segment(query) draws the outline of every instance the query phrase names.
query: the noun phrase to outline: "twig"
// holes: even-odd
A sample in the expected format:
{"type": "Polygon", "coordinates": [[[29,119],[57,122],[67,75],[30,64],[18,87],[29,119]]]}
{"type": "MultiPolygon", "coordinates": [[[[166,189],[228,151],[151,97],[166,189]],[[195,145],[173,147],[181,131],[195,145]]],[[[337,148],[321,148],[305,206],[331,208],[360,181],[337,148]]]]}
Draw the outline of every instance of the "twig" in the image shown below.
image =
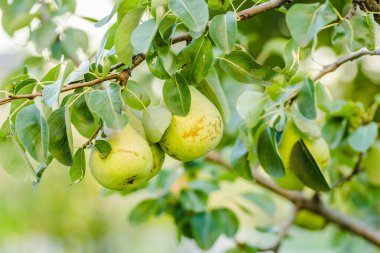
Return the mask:
{"type": "Polygon", "coordinates": [[[99,125],[97,128],[87,141],[88,142],[85,142],[82,146],[83,149],[86,149],[92,142],[96,137],[101,129],[101,128],[99,125]]]}
{"type": "Polygon", "coordinates": [[[358,174],[362,171],[361,166],[362,161],[363,157],[363,153],[360,153],[358,159],[358,160],[355,165],[354,168],[350,174],[342,178],[335,183],[331,188],[333,189],[339,187],[348,182],[358,174]]]}
{"type": "MultiPolygon", "coordinates": [[[[300,209],[304,209],[312,212],[321,216],[325,218],[327,222],[333,223],[347,231],[351,233],[361,237],[371,243],[379,247],[380,247],[380,232],[368,225],[357,219],[350,217],[335,210],[327,206],[321,201],[315,201],[315,199],[306,197],[306,196],[299,192],[294,192],[282,189],[275,184],[270,180],[264,177],[258,173],[254,173],[255,175],[255,182],[259,185],[276,194],[286,199],[291,202],[300,209]]],[[[229,169],[233,169],[231,165],[221,159],[216,153],[212,153],[211,157],[208,154],[207,159],[209,160],[226,167],[229,169]],[[214,158],[218,157],[218,159],[214,158]]]]}
{"type": "Polygon", "coordinates": [[[380,55],[380,48],[378,48],[374,50],[369,50],[365,48],[364,48],[349,54],[338,59],[334,62],[326,66],[315,76],[313,78],[314,81],[318,80],[327,74],[332,72],[339,68],[342,65],[350,61],[356,60],[357,59],[363,56],[368,55],[372,56],[376,55],[380,55]]]}
{"type": "Polygon", "coordinates": [[[295,207],[292,212],[291,215],[288,220],[284,225],[281,230],[278,234],[276,240],[274,244],[268,247],[264,248],[259,248],[260,253],[261,252],[264,252],[271,251],[275,253],[279,252],[279,250],[282,244],[283,240],[288,234],[288,233],[294,222],[296,218],[296,216],[298,212],[299,211],[297,207],[295,207]]]}

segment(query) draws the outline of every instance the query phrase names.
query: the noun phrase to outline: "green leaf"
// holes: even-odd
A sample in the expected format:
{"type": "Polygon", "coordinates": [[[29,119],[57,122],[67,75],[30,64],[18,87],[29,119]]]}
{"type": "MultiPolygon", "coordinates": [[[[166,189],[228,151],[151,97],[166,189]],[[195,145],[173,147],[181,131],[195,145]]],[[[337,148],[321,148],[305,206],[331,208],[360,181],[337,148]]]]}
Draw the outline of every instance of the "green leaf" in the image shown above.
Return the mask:
{"type": "Polygon", "coordinates": [[[236,141],[231,154],[231,164],[233,169],[237,175],[243,178],[248,180],[252,180],[253,178],[252,172],[249,163],[248,156],[249,154],[247,149],[243,142],[242,142],[239,137],[236,141]]]}
{"type": "Polygon", "coordinates": [[[115,15],[119,8],[121,3],[124,1],[122,0],[117,0],[114,5],[112,10],[110,14],[98,21],[95,25],[96,27],[100,27],[106,24],[110,20],[111,20],[114,15],[115,15]]]}
{"type": "Polygon", "coordinates": [[[319,108],[325,112],[329,112],[330,111],[331,101],[331,97],[327,89],[322,83],[318,82],[315,87],[315,90],[318,108],[319,108]]]}
{"type": "Polygon", "coordinates": [[[291,152],[290,159],[290,167],[292,171],[304,185],[305,185],[316,191],[329,191],[330,188],[323,175],[317,163],[307,148],[305,144],[302,139],[297,141],[293,148],[291,152]]]}
{"type": "Polygon", "coordinates": [[[128,122],[128,117],[122,113],[122,108],[123,104],[120,92],[120,86],[115,83],[111,83],[106,90],[96,90],[89,93],[87,99],[87,103],[90,110],[101,118],[105,123],[107,127],[114,129],[122,129],[128,122]]]}
{"type": "Polygon", "coordinates": [[[63,51],[68,58],[76,61],[80,61],[80,58],[78,54],[78,50],[81,49],[85,54],[88,50],[89,46],[89,40],[87,34],[83,31],[78,29],[72,28],[68,28],[68,29],[64,31],[64,35],[61,41],[61,43],[63,51]]]}
{"type": "Polygon", "coordinates": [[[312,120],[316,119],[317,113],[316,103],[315,98],[315,90],[314,83],[311,79],[307,78],[306,77],[302,83],[301,88],[298,94],[297,99],[298,108],[305,118],[312,120]]]}
{"type": "Polygon", "coordinates": [[[146,53],[149,50],[153,40],[156,34],[158,29],[156,20],[157,19],[153,18],[144,22],[138,26],[136,27],[131,36],[131,43],[136,50],[142,53],[146,53]]]}
{"type": "Polygon", "coordinates": [[[283,177],[285,174],[285,170],[280,156],[278,152],[275,136],[275,131],[273,128],[267,127],[260,135],[257,146],[258,156],[259,161],[263,168],[270,176],[275,177],[283,177]]]}
{"type": "Polygon", "coordinates": [[[123,18],[117,29],[115,37],[115,47],[116,53],[120,60],[127,66],[131,66],[132,63],[133,49],[131,42],[131,36],[134,29],[138,26],[143,13],[145,9],[136,9],[127,13],[123,18]]]}
{"type": "Polygon", "coordinates": [[[47,123],[36,106],[33,104],[23,108],[17,115],[16,120],[16,132],[22,144],[29,153],[35,160],[46,164],[48,154],[49,136],[49,131],[47,123]]]}
{"type": "Polygon", "coordinates": [[[272,216],[274,215],[276,206],[275,205],[275,204],[271,198],[267,196],[262,194],[252,193],[245,193],[244,192],[243,197],[259,207],[269,215],[272,216]]]}
{"type": "Polygon", "coordinates": [[[235,1],[236,0],[208,0],[208,4],[209,8],[215,10],[226,11],[231,4],[231,3],[235,1]]]}
{"type": "Polygon", "coordinates": [[[215,16],[211,21],[209,31],[212,39],[216,45],[218,47],[225,53],[229,53],[232,49],[235,43],[237,35],[237,23],[236,16],[234,12],[229,11],[225,14],[215,16]]]}
{"type": "Polygon", "coordinates": [[[321,136],[321,131],[315,120],[310,120],[303,116],[298,107],[299,106],[293,106],[291,111],[294,122],[298,129],[302,132],[313,137],[317,137],[321,136]]]}
{"type": "Polygon", "coordinates": [[[156,199],[146,199],[141,202],[135,207],[134,208],[129,215],[129,220],[132,224],[136,224],[134,225],[140,224],[148,220],[151,216],[155,215],[160,211],[161,207],[160,201],[156,199]]]}
{"type": "Polygon", "coordinates": [[[375,142],[378,135],[378,128],[376,123],[372,122],[367,125],[362,126],[357,129],[349,136],[348,141],[348,142],[353,149],[359,152],[366,152],[375,142]]]}
{"type": "Polygon", "coordinates": [[[266,100],[264,95],[263,93],[251,90],[249,90],[242,93],[237,100],[236,105],[236,109],[239,114],[242,118],[247,126],[247,127],[251,128],[254,127],[260,120],[262,112],[263,114],[265,103],[266,105],[266,100]]]}
{"type": "Polygon", "coordinates": [[[347,129],[348,120],[335,117],[328,120],[323,127],[322,131],[323,137],[327,142],[331,148],[331,149],[335,149],[336,148],[341,144],[347,129]]]}
{"type": "Polygon", "coordinates": [[[270,70],[266,68],[255,62],[255,61],[250,55],[243,51],[237,50],[239,51],[234,51],[220,58],[219,59],[219,63],[222,69],[228,73],[231,77],[239,82],[246,83],[255,83],[255,81],[263,79],[270,73],[270,70]]]}
{"type": "Polygon", "coordinates": [[[122,97],[125,103],[132,108],[138,110],[142,110],[146,109],[149,105],[151,101],[149,95],[144,91],[143,87],[135,82],[130,80],[131,81],[128,81],[124,90],[122,94],[122,97]]]}
{"type": "Polygon", "coordinates": [[[31,13],[32,6],[36,3],[33,1],[24,1],[14,0],[10,5],[4,0],[0,2],[0,7],[2,11],[2,28],[11,36],[13,36],[14,32],[27,26],[29,26],[33,19],[39,15],[39,13],[31,13]]]}
{"type": "Polygon", "coordinates": [[[70,178],[72,183],[75,184],[80,182],[83,178],[85,174],[86,164],[84,149],[83,148],[79,148],[76,152],[74,156],[73,163],[70,169],[70,178]]]}
{"type": "Polygon", "coordinates": [[[0,164],[2,167],[8,174],[17,179],[26,179],[27,177],[34,176],[34,171],[32,166],[20,144],[18,142],[15,136],[10,123],[9,119],[4,122],[4,123],[0,129],[0,164]]]}
{"type": "Polygon", "coordinates": [[[338,19],[334,8],[329,1],[327,1],[322,5],[318,3],[308,4],[294,4],[288,11],[286,15],[286,22],[289,28],[290,32],[292,36],[297,42],[301,47],[306,47],[309,43],[319,32],[323,27],[338,19]]]}
{"type": "Polygon", "coordinates": [[[61,69],[62,65],[61,63],[57,65],[49,70],[49,71],[41,80],[41,82],[50,81],[54,81],[58,79],[61,69]]]}
{"type": "Polygon", "coordinates": [[[212,214],[217,221],[222,225],[221,231],[228,237],[232,238],[237,232],[239,227],[239,221],[234,213],[230,210],[226,208],[220,208],[222,209],[218,209],[212,210],[212,214]]]}
{"type": "Polygon", "coordinates": [[[201,249],[206,250],[210,249],[215,242],[218,238],[223,232],[223,226],[219,220],[212,213],[208,212],[202,212],[198,213],[191,217],[191,231],[197,244],[201,249]]]}
{"type": "MultiPolygon", "coordinates": [[[[25,79],[27,80],[21,81],[16,85],[15,89],[14,94],[18,95],[27,94],[31,94],[34,90],[36,86],[37,82],[35,79],[25,79]]],[[[12,100],[10,110],[10,114],[15,113],[15,116],[12,117],[12,122],[14,122],[15,118],[16,115],[17,117],[16,111],[21,109],[31,103],[32,103],[32,101],[26,102],[29,100],[27,99],[19,99],[15,100],[12,100]]]]}
{"type": "Polygon", "coordinates": [[[38,28],[35,29],[31,34],[31,38],[30,38],[33,42],[38,50],[41,51],[47,48],[50,48],[58,36],[56,32],[56,27],[57,29],[56,23],[51,20],[46,20],[45,22],[41,22],[38,28]]]}
{"type": "Polygon", "coordinates": [[[166,105],[170,111],[176,115],[181,116],[186,116],[190,109],[191,103],[191,96],[187,81],[181,74],[177,73],[171,77],[173,78],[166,81],[163,87],[163,98],[166,105]]]}
{"type": "Polygon", "coordinates": [[[146,136],[150,142],[155,143],[161,140],[162,137],[166,130],[169,126],[171,122],[172,116],[172,114],[165,108],[161,106],[150,106],[145,110],[143,111],[142,122],[145,130],[146,136]]]}
{"type": "Polygon", "coordinates": [[[148,7],[149,1],[150,0],[122,0],[122,2],[117,11],[118,15],[117,20],[119,24],[124,17],[126,15],[131,11],[133,11],[137,9],[145,9],[145,7],[148,7]]]}
{"type": "Polygon", "coordinates": [[[209,71],[211,67],[213,60],[213,56],[212,45],[209,39],[205,36],[202,36],[192,41],[187,47],[186,47],[181,51],[178,57],[178,62],[186,66],[182,69],[181,74],[191,83],[196,84],[200,82],[205,78],[209,71]]]}
{"type": "Polygon", "coordinates": [[[230,119],[230,107],[226,96],[220,83],[219,79],[218,74],[214,68],[211,68],[208,74],[204,80],[195,87],[204,95],[216,106],[220,113],[225,123],[228,123],[230,119]]]}
{"type": "Polygon", "coordinates": [[[161,79],[169,79],[172,77],[171,76],[168,72],[165,66],[164,59],[161,55],[159,55],[157,50],[153,50],[155,51],[150,51],[146,56],[146,60],[148,64],[149,69],[152,74],[161,79]]]}
{"type": "Polygon", "coordinates": [[[187,210],[195,212],[200,212],[205,211],[207,207],[208,197],[208,196],[205,192],[199,191],[182,190],[180,194],[180,202],[182,206],[185,210],[187,210]]]}
{"type": "Polygon", "coordinates": [[[95,150],[99,153],[101,158],[104,159],[108,156],[112,149],[111,145],[106,141],[104,140],[96,140],[94,144],[94,146],[95,150]]]}
{"type": "Polygon", "coordinates": [[[74,103],[70,106],[71,118],[72,123],[81,135],[89,139],[96,130],[99,125],[100,121],[99,118],[93,115],[87,105],[86,100],[84,95],[79,95],[80,97],[76,99],[74,103]]]}
{"type": "Polygon", "coordinates": [[[71,166],[73,162],[73,144],[71,128],[70,115],[70,110],[66,107],[61,107],[56,110],[52,112],[48,120],[49,130],[49,151],[54,158],[64,165],[71,166]]]}
{"type": "Polygon", "coordinates": [[[290,39],[286,45],[285,48],[284,52],[284,56],[285,66],[282,72],[286,77],[288,81],[289,80],[295,75],[298,69],[299,64],[300,52],[300,48],[299,46],[294,39],[290,39]]]}
{"type": "Polygon", "coordinates": [[[193,32],[202,32],[205,28],[209,19],[208,7],[204,0],[168,0],[168,4],[169,8],[174,14],[176,16],[193,32]]]}

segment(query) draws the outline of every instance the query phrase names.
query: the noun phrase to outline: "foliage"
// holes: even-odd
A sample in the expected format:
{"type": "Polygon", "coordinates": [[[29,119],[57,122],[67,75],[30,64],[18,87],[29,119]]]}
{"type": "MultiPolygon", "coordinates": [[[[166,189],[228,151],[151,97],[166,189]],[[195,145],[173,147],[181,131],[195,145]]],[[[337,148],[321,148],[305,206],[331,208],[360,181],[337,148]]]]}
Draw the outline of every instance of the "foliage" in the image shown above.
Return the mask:
{"type": "MultiPolygon", "coordinates": [[[[132,223],[142,223],[151,217],[167,213],[173,216],[180,236],[192,238],[201,249],[210,249],[221,235],[233,238],[239,230],[239,218],[234,210],[226,206],[209,207],[209,196],[220,189],[224,183],[243,179],[251,182],[258,170],[274,179],[284,177],[287,171],[279,148],[286,124],[293,121],[300,134],[296,142],[288,147],[291,167],[295,175],[312,193],[324,195],[333,205],[350,209],[354,215],[362,210],[358,198],[369,207],[362,212],[371,214],[378,205],[368,198],[376,196],[376,191],[366,193],[371,187],[365,173],[353,179],[348,188],[335,188],[340,179],[348,175],[349,168],[361,167],[362,158],[376,146],[380,117],[378,87],[361,102],[347,96],[342,99],[332,99],[328,89],[319,78],[336,69],[323,68],[318,76],[307,70],[317,48],[327,46],[338,54],[350,54],[360,49],[377,50],[376,33],[378,28],[372,13],[356,12],[352,18],[343,17],[351,5],[351,1],[298,1],[246,21],[250,7],[259,5],[259,1],[177,0],[117,0],[110,14],[100,20],[88,20],[98,27],[105,26],[109,27],[95,55],[89,49],[89,40],[85,31],[70,27],[58,30],[59,18],[75,14],[75,0],[41,2],[0,0],[3,28],[11,36],[20,29],[29,28],[30,40],[39,55],[27,59],[23,67],[12,72],[4,81],[0,91],[0,106],[10,105],[7,119],[0,128],[0,164],[10,174],[19,178],[30,177],[36,187],[52,161],[56,160],[69,168],[67,174],[73,183],[79,183],[85,175],[86,167],[85,152],[92,148],[106,158],[112,148],[105,140],[94,140],[98,136],[104,137],[108,129],[119,130],[131,123],[130,112],[137,115],[148,140],[153,143],[159,142],[175,116],[185,117],[189,112],[192,100],[189,86],[194,86],[214,104],[223,118],[226,128],[222,141],[210,155],[183,164],[185,170],[179,174],[174,169],[161,171],[156,177],[139,188],[120,193],[135,194],[143,188],[155,193],[155,197],[143,200],[134,208],[129,217],[132,223]],[[328,142],[332,158],[325,173],[305,142],[323,137],[328,142]],[[131,75],[132,71],[162,82],[152,82],[145,86],[131,75]],[[47,66],[42,54],[48,54],[49,62],[56,64],[45,74],[35,70],[47,66]],[[73,127],[82,136],[89,140],[85,143],[77,143],[73,135],[73,127]],[[152,92],[152,85],[162,85],[160,95],[152,92]],[[348,203],[339,203],[337,196],[348,196],[348,203]],[[141,64],[148,68],[137,68],[141,64]]],[[[241,196],[269,213],[277,208],[271,197],[257,193],[243,193],[241,196]]],[[[260,247],[239,242],[236,247],[225,252],[257,252],[260,247]]],[[[236,204],[239,210],[246,212],[245,208],[236,204]]],[[[375,85],[366,80],[366,87],[375,85]]],[[[380,220],[372,215],[370,219],[380,220]]]]}

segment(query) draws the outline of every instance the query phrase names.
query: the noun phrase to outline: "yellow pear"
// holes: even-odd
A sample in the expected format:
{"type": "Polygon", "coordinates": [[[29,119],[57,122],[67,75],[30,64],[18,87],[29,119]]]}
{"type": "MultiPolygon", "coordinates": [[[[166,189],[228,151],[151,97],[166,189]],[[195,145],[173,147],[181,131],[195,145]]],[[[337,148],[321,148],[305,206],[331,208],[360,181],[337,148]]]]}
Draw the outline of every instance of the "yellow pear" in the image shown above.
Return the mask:
{"type": "Polygon", "coordinates": [[[313,157],[323,172],[327,167],[330,157],[329,149],[327,144],[323,138],[309,139],[303,137],[301,132],[297,128],[292,120],[289,120],[285,127],[283,136],[280,144],[278,149],[284,165],[285,171],[285,176],[281,178],[275,178],[276,183],[281,187],[285,189],[292,190],[303,190],[303,185],[295,175],[290,167],[290,157],[294,144],[302,138],[306,146],[313,157]]]}
{"type": "Polygon", "coordinates": [[[124,129],[111,132],[106,139],[112,148],[107,157],[103,159],[97,151],[92,150],[90,157],[89,166],[92,174],[97,181],[103,186],[110,189],[119,191],[134,188],[139,186],[149,178],[152,168],[153,163],[152,152],[146,140],[135,131],[129,123],[124,129]]]}
{"type": "Polygon", "coordinates": [[[153,158],[153,165],[148,179],[150,179],[159,173],[163,164],[165,160],[165,154],[164,152],[158,144],[150,144],[150,146],[153,158]]]}
{"type": "Polygon", "coordinates": [[[375,186],[380,186],[380,141],[377,141],[374,146],[371,147],[366,155],[363,160],[363,168],[364,168],[367,175],[368,181],[371,184],[375,186]]]}
{"type": "Polygon", "coordinates": [[[223,134],[223,123],[221,115],[215,106],[203,95],[194,87],[190,86],[191,98],[191,105],[189,113],[184,117],[173,115],[171,123],[159,143],[163,150],[170,156],[178,160],[185,161],[190,161],[201,157],[217,146],[221,139],[223,134]]]}
{"type": "Polygon", "coordinates": [[[300,210],[297,214],[295,219],[294,224],[300,227],[310,230],[319,230],[323,229],[326,223],[326,221],[323,217],[313,213],[307,210],[300,210]]]}

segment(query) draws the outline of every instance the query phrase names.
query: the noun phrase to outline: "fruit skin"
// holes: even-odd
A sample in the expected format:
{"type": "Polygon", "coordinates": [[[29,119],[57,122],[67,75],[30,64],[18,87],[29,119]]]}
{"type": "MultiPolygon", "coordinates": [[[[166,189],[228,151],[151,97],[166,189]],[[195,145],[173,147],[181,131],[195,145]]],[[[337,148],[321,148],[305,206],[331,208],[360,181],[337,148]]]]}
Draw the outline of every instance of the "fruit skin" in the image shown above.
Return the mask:
{"type": "Polygon", "coordinates": [[[185,161],[190,161],[198,158],[204,155],[217,146],[221,139],[223,134],[223,120],[218,110],[208,99],[192,86],[190,86],[191,98],[191,105],[189,113],[184,117],[173,115],[171,123],[159,143],[163,150],[170,156],[178,160],[185,161]]]}
{"type": "Polygon", "coordinates": [[[165,160],[165,153],[158,144],[150,144],[150,146],[153,158],[153,165],[151,169],[150,175],[149,175],[148,179],[150,179],[159,173],[165,160]]]}
{"type": "Polygon", "coordinates": [[[363,160],[362,166],[366,172],[368,180],[368,182],[372,185],[376,186],[380,186],[380,141],[377,141],[369,150],[363,160]]]}
{"type": "Polygon", "coordinates": [[[326,223],[326,220],[321,216],[315,214],[307,210],[300,210],[297,214],[295,219],[294,224],[300,227],[310,230],[319,230],[323,229],[326,223]]]}
{"type": "Polygon", "coordinates": [[[326,142],[323,138],[312,139],[304,138],[292,120],[289,120],[285,127],[283,136],[280,144],[278,149],[284,165],[285,171],[285,176],[281,178],[275,178],[276,184],[285,189],[292,190],[303,190],[303,185],[296,176],[295,176],[290,167],[290,157],[292,149],[296,142],[302,138],[306,146],[318,164],[322,171],[326,170],[330,157],[329,147],[326,142]]]}
{"type": "Polygon", "coordinates": [[[112,190],[120,191],[138,187],[146,181],[150,175],[153,164],[153,159],[151,150],[146,140],[135,131],[129,123],[124,129],[111,132],[106,140],[108,141],[112,148],[110,152],[106,158],[102,159],[98,151],[92,150],[90,157],[89,166],[92,174],[96,180],[103,186],[112,190]]]}

